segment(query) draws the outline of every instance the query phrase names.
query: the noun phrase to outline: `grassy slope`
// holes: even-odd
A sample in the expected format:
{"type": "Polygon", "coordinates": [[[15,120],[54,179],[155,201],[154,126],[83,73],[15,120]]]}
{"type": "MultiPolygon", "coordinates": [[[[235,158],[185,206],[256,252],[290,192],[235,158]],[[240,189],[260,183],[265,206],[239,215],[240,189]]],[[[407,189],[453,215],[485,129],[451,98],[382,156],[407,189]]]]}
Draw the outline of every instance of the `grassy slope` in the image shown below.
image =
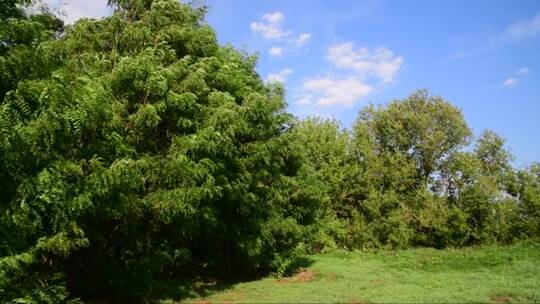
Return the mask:
{"type": "Polygon", "coordinates": [[[487,247],[479,249],[439,250],[425,248],[402,251],[382,251],[377,253],[357,252],[335,252],[310,256],[307,260],[312,264],[295,276],[286,279],[264,278],[260,280],[229,285],[220,284],[197,290],[199,295],[183,300],[189,302],[208,302],[212,303],[249,302],[263,303],[276,302],[339,302],[343,303],[380,302],[490,302],[494,303],[519,302],[540,302],[540,245],[521,245],[510,247],[487,247]]]}

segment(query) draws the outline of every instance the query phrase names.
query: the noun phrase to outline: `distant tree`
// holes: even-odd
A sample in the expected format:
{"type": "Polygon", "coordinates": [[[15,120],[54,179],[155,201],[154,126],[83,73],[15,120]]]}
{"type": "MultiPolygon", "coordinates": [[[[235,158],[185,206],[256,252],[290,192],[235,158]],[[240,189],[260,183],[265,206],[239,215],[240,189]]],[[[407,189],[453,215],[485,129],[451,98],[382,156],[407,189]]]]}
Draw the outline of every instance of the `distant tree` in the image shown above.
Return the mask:
{"type": "Polygon", "coordinates": [[[475,153],[482,163],[482,167],[487,173],[494,174],[498,174],[510,168],[510,164],[509,162],[513,160],[513,156],[504,147],[504,139],[494,132],[490,130],[484,130],[477,141],[475,148],[475,153]]]}
{"type": "MultiPolygon", "coordinates": [[[[472,152],[464,149],[471,139],[471,132],[458,108],[441,98],[429,96],[426,90],[415,92],[405,99],[393,101],[386,105],[363,107],[351,131],[345,130],[336,122],[313,119],[303,120],[296,128],[299,140],[305,148],[312,166],[325,183],[330,199],[330,207],[340,223],[330,226],[338,245],[349,248],[379,247],[383,246],[406,247],[415,245],[441,247],[495,242],[506,243],[529,236],[520,232],[520,225],[527,222],[530,227],[535,227],[534,220],[523,221],[527,218],[536,219],[535,191],[530,185],[533,179],[528,171],[520,174],[521,187],[511,164],[513,157],[505,147],[503,138],[491,131],[484,131],[474,144],[472,152]]],[[[537,228],[526,228],[533,231],[537,228]]]]}
{"type": "Polygon", "coordinates": [[[484,130],[478,139],[476,143],[474,151],[478,159],[481,161],[482,167],[486,175],[493,176],[497,181],[502,189],[501,190],[509,193],[515,195],[517,188],[515,173],[511,163],[514,159],[514,157],[510,151],[505,148],[505,140],[496,133],[490,130],[484,130]]]}
{"type": "Polygon", "coordinates": [[[471,133],[460,110],[439,96],[429,96],[425,89],[415,92],[405,99],[391,102],[384,108],[369,107],[363,110],[358,123],[366,124],[376,146],[376,151],[405,156],[413,162],[417,170],[418,187],[425,185],[430,181],[431,174],[439,170],[442,162],[451,152],[459,149],[468,143],[471,133]]]}
{"type": "Polygon", "coordinates": [[[518,195],[520,199],[520,204],[519,206],[521,219],[518,223],[522,237],[531,237],[537,240],[540,239],[540,163],[534,163],[526,169],[518,171],[518,180],[519,186],[518,195]]]}

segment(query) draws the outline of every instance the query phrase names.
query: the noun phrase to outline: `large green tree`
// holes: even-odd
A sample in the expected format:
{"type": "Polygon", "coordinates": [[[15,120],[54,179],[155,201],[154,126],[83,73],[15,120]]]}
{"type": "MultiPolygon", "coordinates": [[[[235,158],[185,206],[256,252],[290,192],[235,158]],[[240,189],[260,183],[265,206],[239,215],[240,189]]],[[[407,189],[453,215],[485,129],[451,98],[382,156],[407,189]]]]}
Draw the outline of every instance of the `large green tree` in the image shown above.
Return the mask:
{"type": "Polygon", "coordinates": [[[204,21],[205,8],[181,4],[175,0],[156,1],[110,1],[117,10],[112,16],[101,20],[82,19],[59,35],[60,29],[35,23],[36,15],[11,18],[4,28],[3,44],[7,49],[0,53],[0,70],[2,74],[0,116],[0,167],[1,171],[0,206],[0,293],[4,300],[20,300],[56,303],[78,297],[86,300],[145,301],[155,289],[157,279],[170,273],[190,275],[193,270],[225,276],[263,270],[281,270],[301,248],[302,236],[317,219],[321,195],[316,179],[303,161],[301,150],[289,131],[292,117],[285,112],[284,93],[280,85],[266,85],[254,70],[256,58],[229,46],[219,47],[214,32],[204,21]]]}

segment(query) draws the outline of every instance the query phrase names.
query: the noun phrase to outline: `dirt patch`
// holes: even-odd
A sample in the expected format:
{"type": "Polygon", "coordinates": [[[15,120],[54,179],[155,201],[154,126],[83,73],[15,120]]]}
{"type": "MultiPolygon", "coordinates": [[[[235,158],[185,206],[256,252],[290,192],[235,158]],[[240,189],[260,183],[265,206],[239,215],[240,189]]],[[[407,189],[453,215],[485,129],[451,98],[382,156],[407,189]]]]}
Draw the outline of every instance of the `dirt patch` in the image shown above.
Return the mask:
{"type": "Polygon", "coordinates": [[[350,304],[365,304],[366,302],[358,298],[354,298],[350,300],[349,303],[350,304]]]}
{"type": "Polygon", "coordinates": [[[298,281],[302,283],[306,283],[312,281],[315,277],[315,272],[314,272],[310,270],[304,270],[297,274],[295,277],[297,280],[298,281]]]}
{"type": "Polygon", "coordinates": [[[227,303],[231,303],[235,301],[245,299],[246,296],[245,293],[235,290],[233,291],[227,291],[223,296],[224,301],[223,302],[224,304],[227,303]]]}
{"type": "Polygon", "coordinates": [[[512,297],[510,296],[495,296],[497,297],[492,297],[490,303],[495,304],[506,304],[511,302],[512,301],[512,297]]]}
{"type": "Polygon", "coordinates": [[[385,282],[381,279],[377,279],[370,281],[370,284],[373,286],[381,286],[385,284],[385,282]]]}
{"type": "Polygon", "coordinates": [[[316,275],[314,271],[308,269],[304,269],[293,275],[295,276],[279,279],[279,283],[287,284],[290,283],[307,283],[313,281],[316,275]]]}
{"type": "Polygon", "coordinates": [[[329,273],[327,276],[327,282],[329,282],[329,283],[334,281],[335,276],[334,273],[329,273]]]}

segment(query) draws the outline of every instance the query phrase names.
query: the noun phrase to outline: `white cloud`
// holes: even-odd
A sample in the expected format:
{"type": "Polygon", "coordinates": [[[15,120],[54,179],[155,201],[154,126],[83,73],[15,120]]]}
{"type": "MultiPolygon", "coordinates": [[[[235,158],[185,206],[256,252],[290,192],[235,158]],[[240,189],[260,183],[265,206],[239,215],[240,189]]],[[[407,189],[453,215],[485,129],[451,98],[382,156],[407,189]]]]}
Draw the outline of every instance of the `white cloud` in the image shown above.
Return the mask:
{"type": "Polygon", "coordinates": [[[502,84],[503,87],[514,87],[518,84],[516,83],[520,80],[517,78],[513,78],[513,77],[505,80],[502,84]]]}
{"type": "Polygon", "coordinates": [[[523,67],[525,68],[522,68],[515,72],[517,73],[514,74],[519,75],[526,75],[530,73],[530,69],[527,67],[523,67]]]}
{"type": "Polygon", "coordinates": [[[310,39],[311,37],[311,33],[303,33],[299,35],[295,42],[295,46],[297,47],[301,47],[307,43],[310,39]]]}
{"type": "Polygon", "coordinates": [[[69,1],[55,0],[44,0],[52,9],[60,11],[64,20],[68,24],[72,24],[81,18],[94,18],[98,19],[111,14],[113,10],[107,6],[107,0],[94,0],[90,1],[74,0],[69,1]]]}
{"type": "Polygon", "coordinates": [[[290,31],[283,28],[282,25],[282,21],[285,19],[282,13],[278,11],[275,12],[263,15],[263,20],[260,22],[252,22],[250,25],[252,31],[257,34],[258,33],[262,35],[265,39],[270,40],[279,40],[290,35],[291,33],[290,31]]]}
{"type": "Polygon", "coordinates": [[[357,77],[351,76],[351,77],[340,79],[328,77],[312,79],[305,81],[303,85],[303,95],[295,102],[299,105],[303,106],[307,105],[328,106],[338,105],[346,107],[351,107],[355,102],[371,93],[373,89],[371,86],[364,83],[357,77]]]}
{"type": "Polygon", "coordinates": [[[293,70],[288,68],[286,68],[276,73],[270,73],[267,78],[269,82],[270,81],[273,81],[284,82],[289,75],[293,73],[293,70]]]}
{"type": "Polygon", "coordinates": [[[274,47],[270,48],[269,52],[271,56],[282,56],[283,52],[283,48],[281,47],[274,47]]]}
{"type": "MultiPolygon", "coordinates": [[[[253,33],[260,35],[267,40],[272,41],[282,41],[286,46],[299,48],[305,45],[311,38],[311,33],[301,33],[297,36],[290,30],[285,28],[283,25],[285,18],[281,12],[275,11],[276,12],[264,14],[259,22],[251,22],[250,27],[253,33]]],[[[273,47],[270,51],[271,56],[280,56],[284,48],[273,47]],[[282,51],[277,50],[282,48],[282,51]]]]}
{"type": "Polygon", "coordinates": [[[354,42],[346,42],[329,48],[327,54],[327,58],[339,68],[353,71],[364,77],[368,75],[372,75],[382,79],[383,83],[388,83],[392,81],[403,62],[403,58],[401,56],[397,56],[391,51],[383,46],[371,51],[365,47],[355,48],[354,42]]]}
{"type": "Polygon", "coordinates": [[[514,73],[513,76],[505,80],[502,84],[503,87],[508,87],[513,88],[511,87],[516,87],[521,78],[522,77],[530,73],[530,69],[528,67],[525,67],[521,68],[514,73]]]}
{"type": "Polygon", "coordinates": [[[391,50],[381,47],[371,50],[366,47],[355,47],[354,42],[346,42],[344,43],[332,46],[327,50],[326,57],[333,65],[337,70],[341,70],[344,74],[337,76],[327,76],[315,78],[309,78],[304,82],[296,101],[297,106],[334,106],[351,107],[356,103],[373,92],[375,88],[380,87],[393,81],[403,62],[403,58],[394,54],[391,50]]]}
{"type": "Polygon", "coordinates": [[[281,22],[284,18],[283,14],[281,12],[277,11],[276,12],[263,15],[263,19],[267,20],[269,22],[273,23],[277,23],[281,22]]]}
{"type": "Polygon", "coordinates": [[[519,39],[534,36],[540,34],[540,12],[538,12],[532,19],[519,21],[511,25],[507,28],[505,32],[505,36],[514,39],[519,39]]]}

